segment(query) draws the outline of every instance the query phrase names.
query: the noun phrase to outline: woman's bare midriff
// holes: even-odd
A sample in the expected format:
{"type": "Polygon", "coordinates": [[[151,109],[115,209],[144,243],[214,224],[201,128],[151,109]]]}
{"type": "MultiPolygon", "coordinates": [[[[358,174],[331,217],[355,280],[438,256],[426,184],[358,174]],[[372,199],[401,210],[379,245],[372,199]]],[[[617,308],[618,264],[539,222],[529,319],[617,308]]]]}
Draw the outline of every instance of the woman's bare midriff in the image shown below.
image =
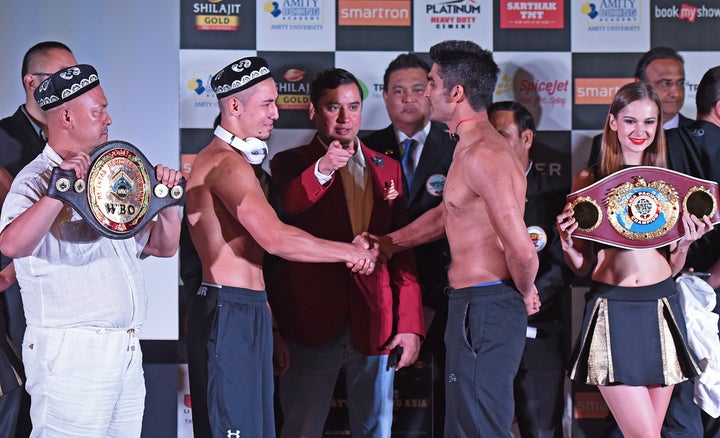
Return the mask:
{"type": "Polygon", "coordinates": [[[619,286],[632,287],[650,285],[663,281],[671,276],[671,269],[663,250],[654,249],[640,250],[625,250],[617,248],[602,249],[598,254],[598,262],[592,275],[593,280],[604,283],[619,286]]]}

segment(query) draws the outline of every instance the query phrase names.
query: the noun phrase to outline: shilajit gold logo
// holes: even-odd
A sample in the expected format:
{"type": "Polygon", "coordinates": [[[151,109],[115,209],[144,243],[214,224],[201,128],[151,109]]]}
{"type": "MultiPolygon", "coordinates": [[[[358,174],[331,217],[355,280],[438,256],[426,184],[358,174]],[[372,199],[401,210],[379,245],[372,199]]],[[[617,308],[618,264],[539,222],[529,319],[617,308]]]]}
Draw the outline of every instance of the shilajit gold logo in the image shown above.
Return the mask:
{"type": "Polygon", "coordinates": [[[240,14],[241,4],[228,2],[223,4],[223,0],[209,0],[207,3],[203,2],[193,3],[193,12],[195,15],[195,29],[204,31],[208,30],[213,31],[235,31],[239,29],[240,23],[240,14]]]}
{"type": "Polygon", "coordinates": [[[277,82],[278,98],[276,102],[278,109],[285,110],[307,110],[310,102],[309,91],[310,83],[304,80],[306,72],[302,70],[294,68],[289,68],[283,75],[283,80],[277,82]]]}

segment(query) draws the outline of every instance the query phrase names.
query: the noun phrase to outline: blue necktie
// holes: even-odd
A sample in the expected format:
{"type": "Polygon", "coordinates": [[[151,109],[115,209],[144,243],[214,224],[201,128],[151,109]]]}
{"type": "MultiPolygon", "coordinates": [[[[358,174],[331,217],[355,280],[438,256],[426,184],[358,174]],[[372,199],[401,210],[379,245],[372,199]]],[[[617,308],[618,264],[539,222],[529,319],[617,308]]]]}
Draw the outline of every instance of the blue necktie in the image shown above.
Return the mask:
{"type": "Polygon", "coordinates": [[[414,176],[415,170],[415,162],[412,156],[415,148],[418,145],[417,141],[411,138],[407,138],[402,142],[404,146],[404,153],[401,162],[407,183],[409,189],[412,185],[412,181],[414,176]]]}

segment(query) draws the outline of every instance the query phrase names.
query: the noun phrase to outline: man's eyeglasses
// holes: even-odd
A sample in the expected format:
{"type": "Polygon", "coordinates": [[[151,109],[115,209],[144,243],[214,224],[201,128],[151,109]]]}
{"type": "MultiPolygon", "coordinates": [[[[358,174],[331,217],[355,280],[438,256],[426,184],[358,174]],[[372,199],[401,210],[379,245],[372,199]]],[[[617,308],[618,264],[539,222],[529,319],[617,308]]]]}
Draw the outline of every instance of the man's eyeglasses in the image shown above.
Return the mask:
{"type": "Polygon", "coordinates": [[[685,83],[684,79],[673,81],[669,79],[663,79],[656,82],[655,85],[659,88],[663,90],[670,90],[673,86],[677,86],[679,88],[683,88],[685,83]]]}

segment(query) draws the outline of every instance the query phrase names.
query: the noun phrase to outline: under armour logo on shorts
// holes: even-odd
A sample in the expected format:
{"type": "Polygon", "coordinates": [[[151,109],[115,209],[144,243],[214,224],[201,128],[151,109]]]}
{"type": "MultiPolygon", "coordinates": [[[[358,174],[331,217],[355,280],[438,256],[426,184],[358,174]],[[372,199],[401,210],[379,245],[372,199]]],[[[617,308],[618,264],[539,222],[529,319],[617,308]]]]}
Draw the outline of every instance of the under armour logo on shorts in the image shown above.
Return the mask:
{"type": "Polygon", "coordinates": [[[449,379],[448,382],[451,383],[457,382],[458,379],[454,373],[452,373],[449,375],[449,379]]]}
{"type": "Polygon", "coordinates": [[[227,430],[227,438],[239,438],[241,437],[240,432],[239,430],[231,431],[233,430],[227,430]]]}

